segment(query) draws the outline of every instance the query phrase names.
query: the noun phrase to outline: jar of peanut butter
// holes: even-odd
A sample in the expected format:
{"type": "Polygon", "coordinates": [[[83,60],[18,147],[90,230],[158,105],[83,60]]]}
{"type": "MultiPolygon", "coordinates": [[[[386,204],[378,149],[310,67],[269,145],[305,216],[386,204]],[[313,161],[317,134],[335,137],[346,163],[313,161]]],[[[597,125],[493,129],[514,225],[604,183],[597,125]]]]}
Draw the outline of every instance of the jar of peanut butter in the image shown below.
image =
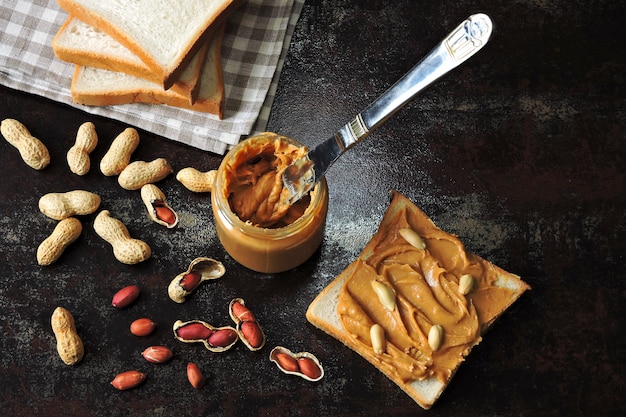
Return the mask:
{"type": "Polygon", "coordinates": [[[265,273],[278,273],[294,268],[305,262],[318,248],[322,242],[328,207],[328,191],[325,179],[321,180],[308,195],[292,205],[288,203],[289,192],[282,186],[282,171],[296,159],[306,154],[307,150],[302,144],[290,138],[273,133],[265,132],[242,141],[225,156],[218,170],[212,192],[212,206],[219,240],[231,257],[244,266],[255,271],[265,273]]]}

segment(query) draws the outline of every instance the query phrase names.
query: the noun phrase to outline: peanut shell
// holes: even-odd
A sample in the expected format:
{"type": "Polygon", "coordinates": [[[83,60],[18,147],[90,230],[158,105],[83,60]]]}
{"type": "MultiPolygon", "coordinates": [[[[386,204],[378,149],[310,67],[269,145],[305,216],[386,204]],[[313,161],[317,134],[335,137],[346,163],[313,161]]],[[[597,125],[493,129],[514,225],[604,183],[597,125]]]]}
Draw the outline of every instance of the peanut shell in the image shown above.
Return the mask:
{"type": "Polygon", "coordinates": [[[132,154],[138,146],[140,141],[138,132],[133,128],[127,128],[115,138],[100,163],[100,171],[106,176],[111,176],[118,175],[129,165],[132,154]]]}
{"type": "Polygon", "coordinates": [[[181,303],[185,302],[186,297],[195,291],[199,285],[206,281],[216,279],[222,277],[226,272],[224,265],[220,262],[210,258],[200,257],[194,259],[190,264],[186,271],[182,272],[172,279],[168,287],[168,294],[171,299],[177,303],[181,303]],[[188,287],[181,285],[185,280],[188,275],[193,273],[199,274],[200,278],[193,287],[188,287]]]}
{"type": "Polygon", "coordinates": [[[271,350],[269,357],[270,361],[275,363],[281,372],[287,374],[296,375],[306,380],[314,382],[321,380],[324,375],[324,370],[319,360],[312,354],[308,352],[301,352],[295,353],[285,347],[277,346],[271,350]],[[283,355],[285,355],[293,359],[293,360],[289,360],[283,355]],[[297,368],[294,370],[294,360],[297,368]]]}
{"type": "Polygon", "coordinates": [[[191,167],[181,169],[177,174],[176,179],[189,190],[193,192],[200,193],[211,192],[214,184],[217,172],[216,170],[212,170],[203,172],[191,167]]]}
{"type": "Polygon", "coordinates": [[[126,264],[135,264],[147,260],[151,255],[151,249],[149,245],[141,240],[137,239],[131,237],[125,225],[119,220],[111,216],[109,210],[102,210],[96,217],[93,224],[94,229],[98,235],[110,244],[113,248],[114,255],[117,260],[126,264]]]}
{"type": "Polygon", "coordinates": [[[76,364],[82,360],[84,356],[84,347],[81,339],[77,332],[74,319],[71,313],[66,309],[62,307],[57,307],[54,311],[51,318],[51,326],[57,340],[57,352],[65,364],[70,365],[76,364]]]}
{"type": "Polygon", "coordinates": [[[40,211],[45,215],[55,220],[62,220],[69,217],[86,215],[94,213],[99,207],[101,203],[101,199],[99,195],[85,190],[73,190],[62,193],[49,193],[44,195],[39,199],[38,206],[40,211]]]}
{"type": "Polygon", "coordinates": [[[166,227],[171,228],[175,227],[178,223],[178,215],[169,205],[164,194],[159,187],[153,184],[146,184],[141,187],[141,197],[148,212],[149,217],[155,222],[166,227]],[[171,218],[161,214],[161,210],[166,210],[171,216],[171,218]]]}
{"type": "Polygon", "coordinates": [[[78,239],[82,231],[82,224],[78,219],[71,217],[62,220],[57,224],[52,234],[45,239],[39,246],[37,250],[37,260],[39,265],[46,266],[56,262],[69,245],[78,239]]]}
{"type": "Polygon", "coordinates": [[[236,329],[239,337],[249,350],[254,351],[260,350],[265,344],[265,335],[254,314],[245,306],[245,301],[241,298],[234,298],[229,304],[229,314],[231,318],[236,324],[236,329]]]}
{"type": "Polygon", "coordinates": [[[91,165],[89,154],[97,147],[98,137],[93,122],[84,122],[79,128],[76,137],[75,144],[67,151],[67,160],[70,171],[82,177],[89,172],[91,165]]]}
{"type": "Polygon", "coordinates": [[[4,119],[0,124],[0,132],[9,143],[18,149],[21,157],[26,164],[32,168],[37,170],[41,170],[47,166],[50,162],[50,155],[48,150],[41,140],[31,135],[27,128],[20,122],[14,119],[4,119]]]}
{"type": "Polygon", "coordinates": [[[157,182],[163,179],[173,172],[173,170],[165,158],[158,158],[150,162],[140,161],[134,161],[124,168],[118,177],[118,182],[121,187],[127,190],[138,190],[144,185],[157,182]]]}

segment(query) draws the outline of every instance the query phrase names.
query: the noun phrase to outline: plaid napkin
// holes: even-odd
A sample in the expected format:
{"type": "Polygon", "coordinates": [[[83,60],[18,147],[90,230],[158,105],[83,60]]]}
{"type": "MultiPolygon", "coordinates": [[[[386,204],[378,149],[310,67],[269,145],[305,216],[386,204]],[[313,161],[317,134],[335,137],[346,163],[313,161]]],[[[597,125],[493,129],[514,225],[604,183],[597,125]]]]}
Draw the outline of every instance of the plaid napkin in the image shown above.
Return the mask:
{"type": "Polygon", "coordinates": [[[232,14],[227,25],[222,49],[226,102],[225,100],[223,121],[211,114],[158,105],[134,104],[103,107],[94,107],[75,104],[71,98],[70,87],[74,65],[58,60],[54,55],[51,45],[52,39],[68,16],[54,0],[3,0],[0,5],[0,83],[12,88],[46,97],[92,113],[115,119],[179,142],[208,151],[223,154],[244,136],[265,130],[279,76],[295,25],[305,0],[248,0],[232,14]]]}

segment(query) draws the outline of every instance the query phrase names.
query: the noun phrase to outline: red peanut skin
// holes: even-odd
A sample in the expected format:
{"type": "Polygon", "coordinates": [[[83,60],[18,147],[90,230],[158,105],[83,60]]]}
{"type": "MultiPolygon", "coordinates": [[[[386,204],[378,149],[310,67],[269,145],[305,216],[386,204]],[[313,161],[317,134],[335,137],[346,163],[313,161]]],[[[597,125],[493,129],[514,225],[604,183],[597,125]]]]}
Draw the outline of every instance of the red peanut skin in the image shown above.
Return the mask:
{"type": "Polygon", "coordinates": [[[146,377],[144,373],[134,370],[119,373],[111,382],[112,386],[119,390],[126,390],[134,388],[140,385],[145,381],[146,377]]]}
{"type": "Polygon", "coordinates": [[[173,353],[168,347],[164,346],[151,346],[142,351],[142,356],[149,362],[159,364],[167,362],[173,358],[173,353]]]}
{"type": "Polygon", "coordinates": [[[155,208],[156,216],[158,219],[170,225],[174,224],[176,220],[176,218],[173,212],[168,207],[162,206],[156,206],[155,208]]]}
{"type": "Polygon", "coordinates": [[[156,323],[151,320],[152,319],[146,318],[139,318],[131,323],[130,327],[130,331],[133,335],[141,337],[147,336],[151,334],[156,328],[156,323]]]}
{"type": "Polygon", "coordinates": [[[140,288],[136,285],[130,285],[121,289],[113,296],[112,301],[112,306],[121,309],[127,307],[135,301],[138,297],[140,293],[140,288]]]}
{"type": "Polygon", "coordinates": [[[220,329],[222,330],[217,330],[208,338],[208,342],[211,346],[218,347],[225,347],[230,345],[236,341],[238,337],[237,333],[231,329],[220,329]]]}
{"type": "Polygon", "coordinates": [[[286,353],[277,353],[276,356],[276,360],[282,369],[287,371],[294,372],[298,372],[300,369],[297,360],[286,353]]]}
{"type": "Polygon", "coordinates": [[[185,340],[205,340],[209,338],[213,333],[214,331],[200,323],[191,323],[176,329],[176,334],[181,338],[185,340]]]}
{"type": "Polygon", "coordinates": [[[306,357],[302,357],[298,359],[298,363],[301,373],[312,379],[316,379],[320,377],[321,373],[320,369],[317,365],[312,359],[306,357]]]}
{"type": "Polygon", "coordinates": [[[200,273],[194,271],[184,275],[179,284],[185,291],[190,292],[194,290],[198,286],[200,282],[202,277],[200,273]]]}
{"type": "Polygon", "coordinates": [[[241,324],[241,331],[247,341],[253,348],[257,348],[262,345],[263,341],[263,334],[260,328],[256,322],[246,321],[241,324]]]}
{"type": "Polygon", "coordinates": [[[189,362],[187,365],[187,376],[190,383],[195,389],[201,389],[205,384],[206,380],[202,373],[200,369],[195,363],[189,362]]]}
{"type": "Polygon", "coordinates": [[[252,312],[246,307],[242,304],[238,302],[234,302],[232,305],[232,310],[235,317],[242,321],[256,321],[256,318],[252,312]]]}

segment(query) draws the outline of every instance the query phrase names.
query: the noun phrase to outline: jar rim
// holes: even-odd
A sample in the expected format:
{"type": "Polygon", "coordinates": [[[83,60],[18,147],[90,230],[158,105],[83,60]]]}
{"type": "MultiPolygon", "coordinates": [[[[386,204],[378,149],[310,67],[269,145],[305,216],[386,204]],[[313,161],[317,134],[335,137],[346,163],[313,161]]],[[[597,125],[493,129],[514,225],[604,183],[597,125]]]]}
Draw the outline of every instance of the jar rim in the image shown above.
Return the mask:
{"type": "Polygon", "coordinates": [[[228,197],[225,192],[226,188],[223,185],[225,178],[226,167],[235,155],[244,147],[255,141],[265,140],[269,137],[273,140],[283,140],[302,148],[304,145],[292,138],[268,132],[265,132],[260,134],[250,137],[240,142],[227,153],[219,167],[217,173],[212,194],[213,204],[217,204],[217,208],[224,216],[224,220],[228,222],[233,227],[253,236],[260,236],[268,238],[284,238],[298,233],[315,219],[318,210],[327,198],[328,191],[326,179],[322,178],[310,192],[311,197],[310,202],[303,214],[292,223],[281,227],[273,228],[266,228],[255,225],[248,221],[243,221],[237,214],[233,212],[228,201],[228,197]]]}

